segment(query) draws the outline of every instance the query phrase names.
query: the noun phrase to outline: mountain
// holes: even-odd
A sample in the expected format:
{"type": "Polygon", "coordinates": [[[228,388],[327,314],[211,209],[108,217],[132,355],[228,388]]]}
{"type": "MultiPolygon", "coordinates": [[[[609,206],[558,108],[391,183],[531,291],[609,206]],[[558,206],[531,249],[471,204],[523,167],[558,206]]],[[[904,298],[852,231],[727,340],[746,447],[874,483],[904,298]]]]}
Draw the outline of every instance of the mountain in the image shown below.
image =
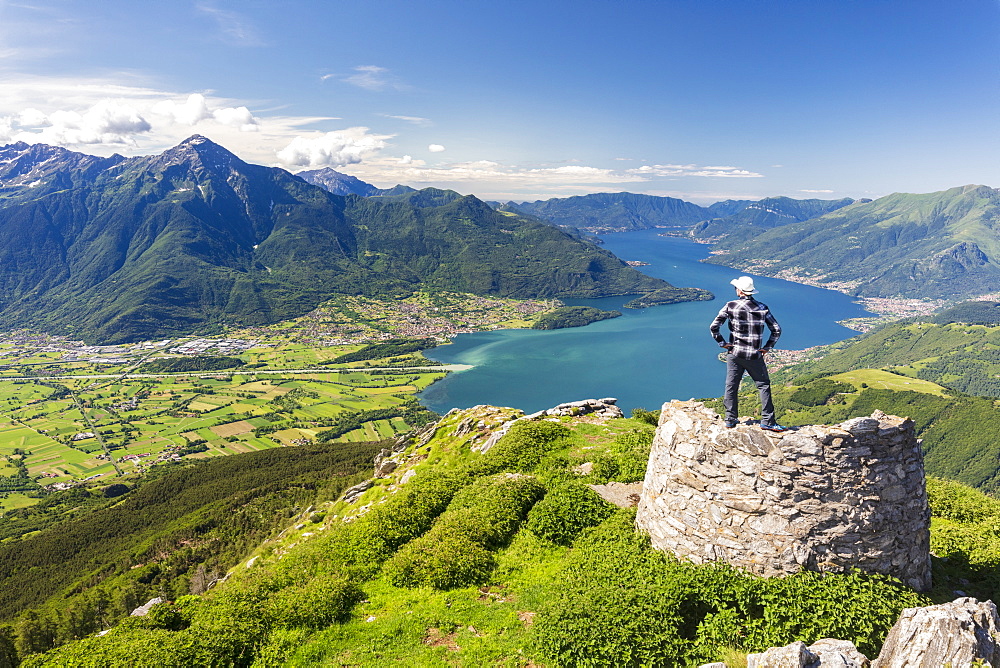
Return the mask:
{"type": "Polygon", "coordinates": [[[381,194],[382,190],[372,185],[362,181],[353,176],[341,173],[331,168],[324,168],[316,170],[309,170],[296,173],[297,176],[314,185],[319,186],[336,195],[357,195],[365,197],[381,194]]]}
{"type": "Polygon", "coordinates": [[[478,199],[447,191],[396,189],[395,194],[372,198],[334,195],[283,170],[250,164],[202,136],[194,136],[158,156],[97,158],[51,147],[16,144],[0,147],[0,327],[29,327],[110,343],[217,329],[222,323],[263,324],[303,314],[334,294],[399,295],[424,287],[517,297],[597,296],[644,293],[672,286],[640,273],[606,251],[532,219],[495,211],[478,199]]]}
{"type": "Polygon", "coordinates": [[[636,230],[662,226],[679,226],[690,225],[707,218],[706,209],[680,199],[622,192],[618,193],[601,193],[520,203],[509,203],[508,207],[520,212],[536,216],[557,225],[583,229],[591,232],[636,230]]]}
{"type": "Polygon", "coordinates": [[[894,194],[869,202],[857,202],[812,219],[763,231],[752,239],[723,239],[710,261],[772,276],[781,276],[824,285],[834,285],[852,294],[866,296],[959,299],[995,291],[1000,281],[1000,191],[984,186],[971,185],[928,194],[894,194]]]}
{"type": "Polygon", "coordinates": [[[716,211],[729,210],[733,204],[744,204],[741,208],[725,215],[700,222],[692,230],[692,237],[703,240],[713,240],[725,237],[744,239],[751,239],[763,230],[803,221],[820,216],[853,203],[854,199],[827,200],[813,199],[797,200],[786,197],[772,197],[746,203],[728,201],[716,211]]]}
{"type": "Polygon", "coordinates": [[[559,226],[577,228],[591,232],[614,231],[695,225],[692,235],[701,240],[712,240],[731,234],[749,237],[761,230],[801,221],[821,215],[853,203],[852,199],[832,200],[797,200],[785,197],[773,197],[760,200],[727,200],[703,207],[675,198],[627,193],[600,193],[588,195],[504,205],[507,209],[533,215],[559,226]]]}

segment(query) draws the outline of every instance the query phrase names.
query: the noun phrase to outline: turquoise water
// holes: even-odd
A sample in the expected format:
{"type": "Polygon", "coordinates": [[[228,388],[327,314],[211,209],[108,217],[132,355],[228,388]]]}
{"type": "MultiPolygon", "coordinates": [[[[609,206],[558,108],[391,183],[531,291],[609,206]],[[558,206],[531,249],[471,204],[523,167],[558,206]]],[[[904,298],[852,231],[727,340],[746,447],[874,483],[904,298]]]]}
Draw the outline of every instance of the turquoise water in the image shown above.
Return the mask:
{"type": "MultiPolygon", "coordinates": [[[[419,394],[421,402],[436,412],[482,404],[514,407],[531,413],[567,401],[615,396],[626,414],[634,407],[656,409],[667,400],[721,396],[726,366],[717,359],[718,349],[707,328],[725,301],[734,298],[729,281],[741,274],[735,270],[698,261],[708,256],[709,247],[681,239],[658,236],[659,229],[604,235],[605,247],[623,259],[649,262],[639,270],[678,286],[706,288],[717,295],[714,301],[660,306],[639,310],[621,308],[629,297],[563,301],[623,311],[624,316],[579,327],[551,331],[509,330],[458,335],[453,343],[426,352],[428,357],[442,362],[474,365],[472,369],[454,373],[419,394]]],[[[797,349],[839,341],[858,334],[835,321],[869,314],[845,294],[772,278],[755,277],[759,300],[767,304],[784,329],[778,348],[797,349]]]]}

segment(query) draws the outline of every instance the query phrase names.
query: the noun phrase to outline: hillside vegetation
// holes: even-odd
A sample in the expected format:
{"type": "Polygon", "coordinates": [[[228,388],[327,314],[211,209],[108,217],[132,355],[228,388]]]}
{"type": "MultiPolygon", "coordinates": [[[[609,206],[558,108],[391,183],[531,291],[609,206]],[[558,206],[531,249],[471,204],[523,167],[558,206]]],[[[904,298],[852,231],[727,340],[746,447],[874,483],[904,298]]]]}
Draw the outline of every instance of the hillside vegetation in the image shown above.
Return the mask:
{"type": "Polygon", "coordinates": [[[623,314],[619,311],[604,311],[596,308],[583,306],[572,306],[568,307],[561,307],[538,317],[532,326],[533,329],[547,330],[582,326],[602,320],[619,317],[623,314]]]}
{"type": "MultiPolygon", "coordinates": [[[[222,583],[204,594],[183,596],[153,608],[147,617],[127,619],[102,637],[89,636],[27,659],[23,665],[387,665],[693,665],[793,641],[835,637],[853,640],[865,653],[873,656],[901,609],[951,597],[954,586],[985,599],[996,594],[999,503],[956,483],[932,481],[929,487],[934,511],[934,549],[949,556],[934,560],[936,589],[929,600],[887,578],[856,573],[820,576],[811,572],[775,579],[758,578],[721,565],[693,566],[656,551],[634,530],[634,511],[611,507],[583,484],[642,478],[656,415],[638,410],[635,418],[603,422],[585,418],[519,423],[485,455],[472,450],[518,411],[479,407],[451,414],[395,456],[402,465],[350,505],[342,500],[318,508],[326,515],[320,522],[292,529],[262,545],[222,583]],[[590,474],[578,467],[590,461],[590,474]]],[[[23,635],[11,631],[21,652],[31,654],[23,635]]]]}
{"type": "Polygon", "coordinates": [[[1000,326],[970,325],[959,322],[949,322],[954,317],[942,314],[929,321],[903,322],[891,324],[851,341],[835,345],[833,351],[821,359],[796,367],[797,373],[833,373],[862,368],[889,368],[898,373],[943,385],[959,392],[982,396],[1000,397],[1000,326]]]}
{"type": "Polygon", "coordinates": [[[691,229],[691,235],[697,239],[705,240],[726,238],[730,244],[738,240],[750,240],[765,230],[815,218],[853,203],[853,199],[827,200],[813,199],[797,200],[786,197],[769,197],[748,204],[737,212],[701,221],[691,229]]]}
{"type": "Polygon", "coordinates": [[[367,472],[379,443],[324,443],[297,448],[283,448],[159,468],[150,478],[134,480],[109,494],[80,488],[52,496],[37,507],[11,511],[4,516],[0,548],[0,622],[16,619],[15,634],[22,653],[36,652],[104,629],[153,596],[175,599],[186,594],[203,592],[251,549],[318,503],[332,499],[367,472]]]}
{"type": "Polygon", "coordinates": [[[1000,281],[1000,233],[996,222],[1000,213],[1000,191],[984,186],[966,186],[928,194],[894,194],[869,202],[858,202],[819,217],[767,230],[750,239],[723,239],[717,248],[727,252],[714,255],[709,261],[764,274],[835,286],[861,296],[959,299],[993,292],[1000,281]]]}

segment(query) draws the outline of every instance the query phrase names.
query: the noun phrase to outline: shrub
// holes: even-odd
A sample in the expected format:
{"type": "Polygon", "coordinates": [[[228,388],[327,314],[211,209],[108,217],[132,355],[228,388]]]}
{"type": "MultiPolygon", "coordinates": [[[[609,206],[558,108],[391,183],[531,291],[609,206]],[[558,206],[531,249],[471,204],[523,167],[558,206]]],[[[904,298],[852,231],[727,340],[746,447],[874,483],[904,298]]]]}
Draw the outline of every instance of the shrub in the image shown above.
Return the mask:
{"type": "Polygon", "coordinates": [[[361,590],[342,575],[323,575],[297,586],[283,588],[278,590],[270,602],[278,625],[288,627],[307,627],[316,629],[328,626],[346,618],[355,604],[363,598],[361,590]]]}
{"type": "MultiPolygon", "coordinates": [[[[405,489],[357,520],[331,535],[329,540],[322,543],[321,554],[310,555],[313,561],[320,560],[325,569],[341,567],[357,578],[366,579],[374,574],[382,563],[401,546],[426,532],[434,520],[448,505],[457,490],[467,483],[468,477],[458,474],[447,475],[431,473],[414,479],[405,489]]],[[[310,554],[304,550],[303,555],[310,554]]]]}
{"type": "Polygon", "coordinates": [[[495,566],[494,555],[483,546],[464,535],[432,535],[428,534],[410,544],[389,560],[384,569],[389,581],[396,586],[409,587],[427,586],[439,589],[447,589],[481,583],[487,579],[495,566]]]}
{"type": "Polygon", "coordinates": [[[650,411],[640,407],[632,409],[631,416],[632,418],[639,421],[644,422],[653,426],[658,426],[660,411],[650,411]]]}
{"type": "Polygon", "coordinates": [[[856,573],[826,575],[806,572],[782,578],[759,578],[725,565],[695,566],[650,548],[647,538],[636,533],[633,510],[620,510],[599,526],[586,532],[576,540],[567,565],[552,589],[556,594],[539,611],[532,629],[532,642],[541,659],[559,665],[688,665],[716,660],[725,647],[754,652],[800,640],[808,644],[826,636],[851,640],[866,654],[873,655],[903,608],[927,605],[927,600],[888,577],[856,573]]]}
{"type": "Polygon", "coordinates": [[[554,488],[540,501],[534,507],[528,515],[526,526],[535,535],[561,545],[569,545],[585,529],[599,524],[614,512],[614,508],[586,485],[578,482],[570,482],[554,488]]]}
{"type": "Polygon", "coordinates": [[[427,586],[442,589],[478,584],[486,580],[496,564],[490,549],[502,547],[510,540],[528,511],[543,492],[541,485],[531,476],[503,474],[479,480],[457,493],[447,511],[439,517],[429,532],[405,546],[386,563],[384,570],[390,582],[398,586],[427,586]]]}
{"type": "Polygon", "coordinates": [[[853,385],[822,378],[798,389],[790,395],[789,399],[804,406],[820,406],[829,402],[831,398],[840,393],[852,393],[856,391],[853,385]]]}
{"type": "Polygon", "coordinates": [[[617,435],[608,453],[596,459],[592,471],[593,479],[599,482],[607,482],[612,480],[625,483],[638,482],[644,480],[655,430],[647,428],[643,429],[634,429],[617,435]]]}
{"type": "Polygon", "coordinates": [[[563,425],[546,421],[524,421],[513,425],[506,435],[472,466],[472,473],[479,475],[487,475],[507,471],[532,472],[558,442],[570,434],[570,430],[563,425]]]}

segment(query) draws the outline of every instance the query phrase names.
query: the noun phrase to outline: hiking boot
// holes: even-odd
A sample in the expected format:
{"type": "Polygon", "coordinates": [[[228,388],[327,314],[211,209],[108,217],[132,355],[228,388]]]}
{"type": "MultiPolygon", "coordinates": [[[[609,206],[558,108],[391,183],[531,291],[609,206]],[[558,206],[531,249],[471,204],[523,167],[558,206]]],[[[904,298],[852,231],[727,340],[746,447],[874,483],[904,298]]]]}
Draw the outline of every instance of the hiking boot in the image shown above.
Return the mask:
{"type": "Polygon", "coordinates": [[[728,430],[729,429],[735,428],[738,424],[738,420],[726,420],[725,422],[725,426],[728,430]]]}
{"type": "Polygon", "coordinates": [[[778,433],[785,432],[790,430],[790,428],[776,423],[761,423],[760,426],[761,429],[769,431],[778,433]]]}

